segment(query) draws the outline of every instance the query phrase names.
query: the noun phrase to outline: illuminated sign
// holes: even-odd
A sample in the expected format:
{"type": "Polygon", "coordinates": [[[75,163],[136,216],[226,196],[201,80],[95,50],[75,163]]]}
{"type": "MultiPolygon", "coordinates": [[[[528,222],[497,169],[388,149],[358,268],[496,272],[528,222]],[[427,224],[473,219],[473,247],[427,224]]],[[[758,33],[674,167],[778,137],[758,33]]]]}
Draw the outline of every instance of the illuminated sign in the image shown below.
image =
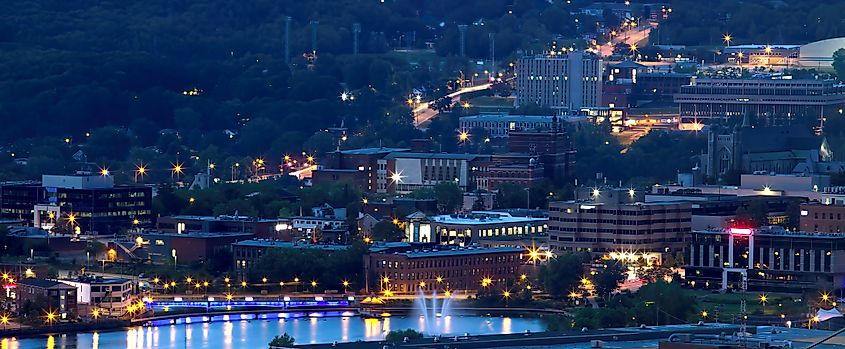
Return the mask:
{"type": "Polygon", "coordinates": [[[752,235],[752,229],[748,228],[730,228],[730,233],[731,235],[748,236],[752,235]]]}

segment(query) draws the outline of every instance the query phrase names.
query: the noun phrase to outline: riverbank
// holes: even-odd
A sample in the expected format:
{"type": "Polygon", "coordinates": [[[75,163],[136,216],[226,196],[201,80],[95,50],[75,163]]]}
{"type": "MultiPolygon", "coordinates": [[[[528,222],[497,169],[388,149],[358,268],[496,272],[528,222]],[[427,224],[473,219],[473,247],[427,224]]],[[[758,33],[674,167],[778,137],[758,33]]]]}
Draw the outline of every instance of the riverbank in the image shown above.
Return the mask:
{"type": "MultiPolygon", "coordinates": [[[[594,330],[583,332],[579,331],[522,333],[495,335],[445,336],[427,337],[402,343],[391,343],[384,341],[352,342],[342,343],[294,345],[296,348],[309,349],[381,349],[387,346],[394,348],[438,348],[465,349],[503,347],[525,348],[532,347],[543,347],[559,345],[571,345],[579,343],[589,343],[596,340],[606,342],[616,342],[620,343],[649,340],[663,340],[676,333],[699,334],[730,334],[740,331],[740,326],[736,325],[713,323],[709,323],[701,325],[673,325],[638,328],[623,328],[594,330]]],[[[751,333],[756,332],[754,326],[746,330],[751,333]]]]}
{"type": "Polygon", "coordinates": [[[13,337],[18,337],[22,338],[40,336],[53,334],[72,333],[100,331],[114,331],[126,328],[132,326],[132,322],[125,320],[118,320],[111,319],[87,323],[69,323],[35,327],[11,328],[0,330],[0,337],[4,338],[13,337]]]}

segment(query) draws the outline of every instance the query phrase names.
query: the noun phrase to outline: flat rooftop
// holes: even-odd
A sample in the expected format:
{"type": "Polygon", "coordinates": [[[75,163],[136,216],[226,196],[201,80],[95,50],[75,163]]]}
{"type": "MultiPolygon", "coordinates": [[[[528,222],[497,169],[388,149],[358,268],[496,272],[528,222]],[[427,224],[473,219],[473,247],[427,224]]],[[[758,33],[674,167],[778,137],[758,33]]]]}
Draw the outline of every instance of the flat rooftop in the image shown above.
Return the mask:
{"type": "Polygon", "coordinates": [[[185,215],[175,215],[171,216],[165,216],[158,219],[190,220],[198,221],[221,222],[275,222],[282,221],[285,219],[266,219],[258,218],[247,216],[229,216],[227,215],[215,216],[185,215]]]}
{"type": "Polygon", "coordinates": [[[355,149],[341,150],[340,153],[346,155],[372,155],[384,153],[401,152],[408,151],[411,149],[403,148],[398,148],[376,147],[371,148],[363,148],[355,149]]]}
{"type": "Polygon", "coordinates": [[[501,224],[528,223],[547,222],[549,218],[540,218],[520,216],[513,216],[509,213],[505,212],[481,211],[475,211],[469,214],[451,215],[440,215],[429,217],[432,222],[447,224],[464,225],[478,225],[501,224]]]}
{"type": "Polygon", "coordinates": [[[271,248],[296,249],[321,250],[332,251],[343,251],[348,249],[350,245],[339,245],[315,244],[299,243],[275,240],[263,239],[253,239],[251,240],[244,240],[231,244],[234,246],[252,247],[271,248]]]}
{"type": "MultiPolygon", "coordinates": [[[[781,229],[759,228],[754,228],[752,235],[755,236],[767,236],[790,237],[807,238],[830,239],[845,239],[845,233],[831,233],[817,232],[795,231],[789,231],[781,229]]],[[[702,234],[725,235],[731,233],[727,230],[723,229],[709,229],[705,230],[694,230],[693,233],[702,234]]]]}
{"type": "Polygon", "coordinates": [[[254,233],[238,232],[188,232],[178,233],[174,232],[172,233],[156,231],[145,231],[147,232],[142,232],[138,235],[145,237],[163,236],[170,237],[199,238],[211,238],[234,237],[243,237],[245,238],[254,236],[254,233]]]}
{"type": "Polygon", "coordinates": [[[490,157],[490,155],[474,154],[445,153],[425,153],[403,152],[393,152],[384,157],[387,159],[397,159],[401,158],[422,159],[440,159],[461,160],[465,160],[470,161],[480,157],[490,157]]]}
{"type": "Polygon", "coordinates": [[[487,248],[483,247],[459,247],[461,248],[441,249],[436,248],[401,252],[394,252],[395,255],[403,255],[409,258],[428,258],[452,256],[465,256],[496,253],[520,253],[525,252],[525,248],[511,247],[491,247],[487,248]]]}
{"type": "Polygon", "coordinates": [[[550,122],[554,119],[552,115],[532,115],[490,114],[482,114],[478,115],[460,117],[460,121],[504,121],[527,122],[550,122]]]}

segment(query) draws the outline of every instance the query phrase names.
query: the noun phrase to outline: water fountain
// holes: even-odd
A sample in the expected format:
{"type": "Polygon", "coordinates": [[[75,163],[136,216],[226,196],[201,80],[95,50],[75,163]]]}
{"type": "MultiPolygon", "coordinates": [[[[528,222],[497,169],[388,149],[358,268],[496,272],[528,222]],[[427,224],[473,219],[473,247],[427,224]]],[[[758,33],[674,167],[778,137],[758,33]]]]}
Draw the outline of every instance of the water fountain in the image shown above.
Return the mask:
{"type": "Polygon", "coordinates": [[[427,302],[427,298],[425,292],[421,289],[419,289],[416,296],[413,315],[421,318],[425,334],[430,335],[443,334],[444,330],[449,330],[442,325],[446,322],[439,321],[439,319],[446,319],[451,316],[451,297],[446,296],[438,308],[438,297],[436,289],[431,294],[430,302],[427,302]]]}

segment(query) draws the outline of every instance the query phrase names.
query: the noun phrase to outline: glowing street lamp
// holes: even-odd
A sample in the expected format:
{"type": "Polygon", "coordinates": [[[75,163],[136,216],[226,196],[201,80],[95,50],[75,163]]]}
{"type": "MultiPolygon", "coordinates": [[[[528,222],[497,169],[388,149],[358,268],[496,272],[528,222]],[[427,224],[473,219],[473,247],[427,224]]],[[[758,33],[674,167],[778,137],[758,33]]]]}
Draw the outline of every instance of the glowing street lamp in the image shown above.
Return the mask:
{"type": "Polygon", "coordinates": [[[391,174],[390,179],[395,183],[401,183],[404,176],[400,175],[402,174],[398,172],[395,172],[391,174]]]}
{"type": "Polygon", "coordinates": [[[349,281],[345,280],[342,283],[342,284],[344,288],[344,293],[347,293],[347,288],[348,288],[350,284],[349,281]]]}
{"type": "Polygon", "coordinates": [[[702,311],[700,315],[701,315],[702,318],[707,318],[708,314],[709,315],[707,311],[702,311]]]}
{"type": "Polygon", "coordinates": [[[764,306],[765,306],[768,300],[768,298],[766,294],[763,294],[759,295],[759,302],[764,306]]]}
{"type": "Polygon", "coordinates": [[[461,131],[458,136],[459,141],[461,142],[465,142],[467,141],[469,137],[469,133],[465,131],[461,131]]]}
{"type": "Polygon", "coordinates": [[[173,164],[172,163],[171,173],[171,177],[175,177],[174,176],[178,179],[180,175],[182,175],[184,171],[183,165],[181,163],[177,162],[173,164]]]}
{"type": "Polygon", "coordinates": [[[0,315],[0,324],[4,325],[3,326],[4,331],[5,330],[10,320],[10,316],[9,315],[4,313],[5,314],[0,315]]]}
{"type": "Polygon", "coordinates": [[[95,321],[97,319],[100,317],[100,310],[96,308],[94,308],[91,314],[93,319],[94,317],[95,321]]]}
{"type": "Polygon", "coordinates": [[[731,43],[732,38],[730,34],[726,34],[723,36],[723,40],[726,44],[726,46],[730,46],[730,41],[731,43]]]}
{"type": "Polygon", "coordinates": [[[573,301],[575,301],[579,296],[579,294],[573,290],[568,295],[569,298],[573,301]]]}
{"type": "Polygon", "coordinates": [[[101,176],[105,177],[110,175],[109,169],[105,167],[101,167],[103,168],[100,168],[99,172],[101,176]]]}
{"type": "Polygon", "coordinates": [[[52,310],[48,310],[45,315],[45,321],[46,321],[48,325],[52,325],[57,319],[57,314],[56,312],[52,310]]]}

